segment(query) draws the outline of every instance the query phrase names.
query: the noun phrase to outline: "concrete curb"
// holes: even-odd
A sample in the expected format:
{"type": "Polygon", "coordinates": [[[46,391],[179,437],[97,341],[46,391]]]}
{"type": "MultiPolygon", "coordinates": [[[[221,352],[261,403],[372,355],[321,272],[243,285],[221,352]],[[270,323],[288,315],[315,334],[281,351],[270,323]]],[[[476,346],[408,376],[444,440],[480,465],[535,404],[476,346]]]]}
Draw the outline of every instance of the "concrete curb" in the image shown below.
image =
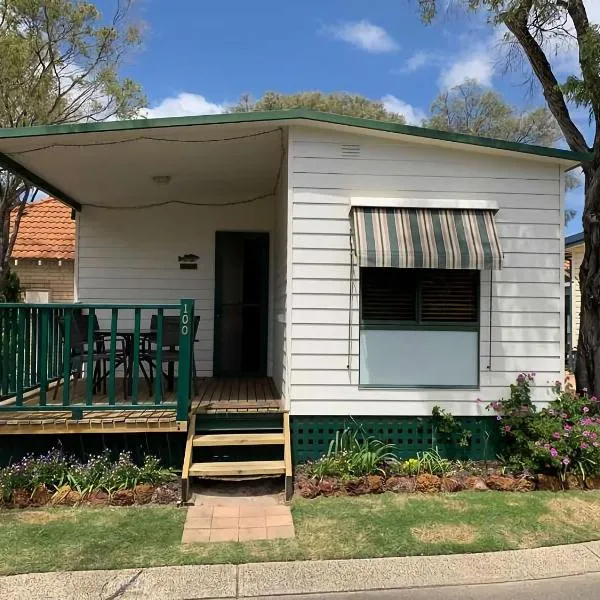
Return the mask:
{"type": "Polygon", "coordinates": [[[30,600],[37,597],[46,600],[164,600],[222,599],[393,589],[400,589],[523,581],[579,575],[600,572],[600,541],[583,544],[491,553],[417,557],[277,563],[259,563],[239,565],[208,565],[138,569],[25,574],[0,578],[0,597],[15,600],[30,600]]]}

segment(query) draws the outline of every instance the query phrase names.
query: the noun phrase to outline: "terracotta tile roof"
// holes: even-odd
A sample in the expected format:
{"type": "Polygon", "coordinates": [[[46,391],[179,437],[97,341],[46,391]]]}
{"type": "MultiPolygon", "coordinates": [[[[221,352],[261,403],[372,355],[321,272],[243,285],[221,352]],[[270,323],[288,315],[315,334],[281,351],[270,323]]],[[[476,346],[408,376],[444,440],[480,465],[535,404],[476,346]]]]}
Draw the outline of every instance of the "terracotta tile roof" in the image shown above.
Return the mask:
{"type": "Polygon", "coordinates": [[[12,258],[21,259],[74,259],[75,245],[75,221],[71,219],[71,208],[66,206],[54,198],[48,198],[28,205],[21,220],[16,242],[12,254],[12,258]]]}

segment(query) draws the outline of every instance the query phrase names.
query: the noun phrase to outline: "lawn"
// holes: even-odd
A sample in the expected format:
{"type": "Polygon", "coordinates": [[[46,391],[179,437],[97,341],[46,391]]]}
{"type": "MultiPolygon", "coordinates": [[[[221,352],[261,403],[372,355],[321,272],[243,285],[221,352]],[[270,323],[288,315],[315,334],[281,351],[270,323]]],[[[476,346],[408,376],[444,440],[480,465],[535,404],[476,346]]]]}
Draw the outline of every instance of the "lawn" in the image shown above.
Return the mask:
{"type": "Polygon", "coordinates": [[[297,499],[292,503],[297,535],[296,539],[265,542],[179,545],[186,510],[156,506],[120,508],[65,508],[30,510],[4,510],[0,512],[0,574],[60,570],[105,569],[170,565],[316,559],[354,558],[491,551],[579,542],[600,539],[600,492],[583,492],[514,494],[497,492],[466,492],[458,494],[429,496],[390,494],[309,500],[297,499]]]}

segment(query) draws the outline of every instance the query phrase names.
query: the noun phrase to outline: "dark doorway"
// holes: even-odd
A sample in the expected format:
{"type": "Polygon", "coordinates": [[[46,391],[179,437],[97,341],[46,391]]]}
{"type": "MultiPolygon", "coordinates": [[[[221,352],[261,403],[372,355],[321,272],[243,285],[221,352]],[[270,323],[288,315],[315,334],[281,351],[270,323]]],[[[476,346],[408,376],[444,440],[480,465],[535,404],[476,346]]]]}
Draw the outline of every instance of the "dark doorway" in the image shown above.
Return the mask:
{"type": "Polygon", "coordinates": [[[266,376],[268,323],[268,267],[269,233],[223,232],[216,232],[215,270],[215,326],[213,371],[215,376],[266,376]]]}

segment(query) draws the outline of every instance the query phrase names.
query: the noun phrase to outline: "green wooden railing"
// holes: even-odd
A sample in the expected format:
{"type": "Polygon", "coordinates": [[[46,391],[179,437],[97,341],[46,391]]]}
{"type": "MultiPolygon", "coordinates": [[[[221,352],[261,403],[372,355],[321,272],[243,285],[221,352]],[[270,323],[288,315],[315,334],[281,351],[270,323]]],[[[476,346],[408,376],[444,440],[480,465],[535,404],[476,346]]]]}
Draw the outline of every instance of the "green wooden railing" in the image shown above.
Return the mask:
{"type": "Polygon", "coordinates": [[[0,411],[72,410],[75,417],[85,410],[106,410],[113,407],[122,410],[146,410],[153,407],[171,408],[177,411],[177,421],[186,421],[192,392],[193,362],[193,346],[196,323],[193,300],[185,299],[178,304],[0,304],[0,411]]]}

